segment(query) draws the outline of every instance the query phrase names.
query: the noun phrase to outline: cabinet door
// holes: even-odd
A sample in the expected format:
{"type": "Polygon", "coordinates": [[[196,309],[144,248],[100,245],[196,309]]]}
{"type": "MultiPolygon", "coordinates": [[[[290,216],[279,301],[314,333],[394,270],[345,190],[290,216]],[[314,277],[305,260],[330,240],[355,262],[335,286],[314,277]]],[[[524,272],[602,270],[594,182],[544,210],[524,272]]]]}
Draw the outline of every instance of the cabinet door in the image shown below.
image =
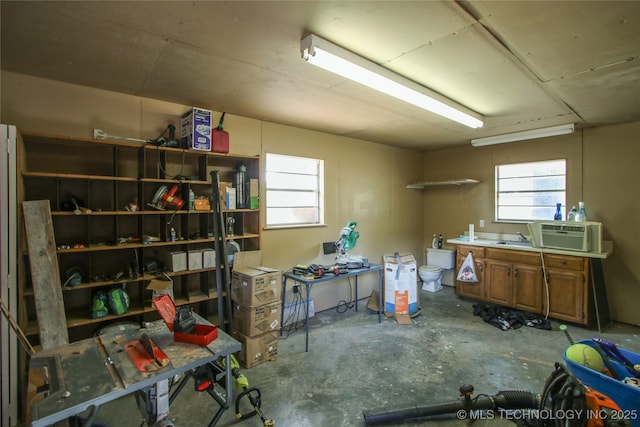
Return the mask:
{"type": "MultiPolygon", "coordinates": [[[[477,282],[465,282],[456,280],[456,294],[460,296],[481,300],[485,300],[484,283],[484,274],[485,264],[484,259],[474,258],[474,263],[476,271],[477,282]]],[[[466,256],[464,257],[458,256],[457,262],[456,275],[459,270],[466,256]]]]}
{"type": "Polygon", "coordinates": [[[513,306],[518,309],[534,313],[542,313],[542,271],[540,267],[523,264],[517,264],[513,266],[513,275],[512,279],[513,289],[513,306]]]}
{"type": "Polygon", "coordinates": [[[579,323],[584,323],[585,317],[584,308],[584,277],[582,272],[567,270],[547,269],[547,280],[549,291],[549,317],[579,323]]]}
{"type": "Polygon", "coordinates": [[[486,290],[487,300],[493,303],[500,305],[510,306],[513,300],[512,293],[511,274],[512,276],[512,264],[507,262],[492,260],[486,260],[486,290]]]}

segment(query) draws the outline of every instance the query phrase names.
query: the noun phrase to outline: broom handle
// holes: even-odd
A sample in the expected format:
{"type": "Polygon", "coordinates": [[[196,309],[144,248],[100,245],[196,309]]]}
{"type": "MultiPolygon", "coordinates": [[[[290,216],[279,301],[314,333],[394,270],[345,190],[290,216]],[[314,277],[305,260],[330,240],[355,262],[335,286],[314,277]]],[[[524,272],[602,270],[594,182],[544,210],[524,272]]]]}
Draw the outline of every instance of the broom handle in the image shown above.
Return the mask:
{"type": "Polygon", "coordinates": [[[16,333],[20,342],[25,348],[25,349],[31,357],[35,354],[35,350],[32,346],[19,326],[16,322],[8,308],[0,297],[0,309],[7,319],[12,328],[16,333]]]}

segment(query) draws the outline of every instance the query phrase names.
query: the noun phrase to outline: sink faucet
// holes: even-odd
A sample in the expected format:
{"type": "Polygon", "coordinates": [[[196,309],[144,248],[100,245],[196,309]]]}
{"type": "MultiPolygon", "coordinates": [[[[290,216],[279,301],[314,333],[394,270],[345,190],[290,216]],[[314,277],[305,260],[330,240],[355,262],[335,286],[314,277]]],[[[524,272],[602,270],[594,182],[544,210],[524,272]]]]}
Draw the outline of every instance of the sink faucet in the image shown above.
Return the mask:
{"type": "Polygon", "coordinates": [[[518,234],[520,236],[521,240],[526,242],[529,240],[520,232],[515,233],[518,234]]]}

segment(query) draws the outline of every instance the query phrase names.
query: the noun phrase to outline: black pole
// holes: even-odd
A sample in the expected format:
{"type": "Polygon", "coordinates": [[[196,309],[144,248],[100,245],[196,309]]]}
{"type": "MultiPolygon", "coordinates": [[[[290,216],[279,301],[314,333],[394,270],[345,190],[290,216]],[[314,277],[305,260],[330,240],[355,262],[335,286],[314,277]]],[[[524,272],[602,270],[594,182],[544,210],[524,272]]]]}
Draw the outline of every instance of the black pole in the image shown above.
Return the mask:
{"type": "Polygon", "coordinates": [[[233,329],[231,305],[230,280],[230,275],[226,250],[226,242],[224,222],[224,216],[220,201],[220,188],[219,171],[214,170],[210,172],[212,179],[212,199],[211,204],[213,219],[216,256],[216,279],[218,302],[218,309],[219,327],[221,327],[229,332],[233,329]],[[225,328],[225,310],[228,316],[228,328],[225,328]]]}

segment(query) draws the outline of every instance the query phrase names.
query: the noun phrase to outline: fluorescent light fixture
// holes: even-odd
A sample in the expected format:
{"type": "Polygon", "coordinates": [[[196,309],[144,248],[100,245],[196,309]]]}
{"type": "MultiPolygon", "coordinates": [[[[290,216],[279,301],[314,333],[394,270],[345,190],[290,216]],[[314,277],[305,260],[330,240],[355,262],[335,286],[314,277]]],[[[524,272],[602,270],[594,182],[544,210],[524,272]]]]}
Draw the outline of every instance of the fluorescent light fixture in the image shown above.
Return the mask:
{"type": "Polygon", "coordinates": [[[475,147],[491,145],[511,142],[555,136],[569,134],[574,132],[574,124],[568,124],[566,125],[562,125],[526,131],[488,137],[471,140],[471,144],[475,147]]]}
{"type": "Polygon", "coordinates": [[[321,38],[312,33],[301,40],[301,50],[302,56],[307,62],[381,92],[429,111],[472,128],[482,128],[484,118],[477,113],[445,97],[408,79],[321,38]]]}

